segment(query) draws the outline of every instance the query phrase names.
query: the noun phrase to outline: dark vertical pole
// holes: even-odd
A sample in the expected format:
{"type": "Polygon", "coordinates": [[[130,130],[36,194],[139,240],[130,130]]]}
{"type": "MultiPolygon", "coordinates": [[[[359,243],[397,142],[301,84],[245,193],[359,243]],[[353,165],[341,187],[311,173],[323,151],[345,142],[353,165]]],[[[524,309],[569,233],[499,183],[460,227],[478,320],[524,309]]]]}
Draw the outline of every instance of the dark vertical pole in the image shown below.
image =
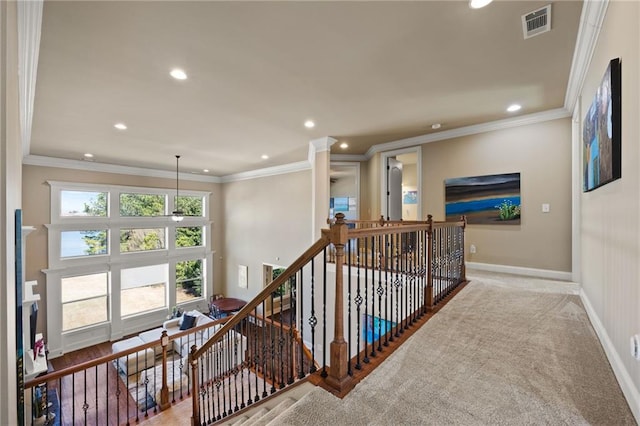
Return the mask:
{"type": "Polygon", "coordinates": [[[433,239],[433,224],[432,215],[428,215],[427,223],[428,221],[427,236],[428,241],[427,244],[427,262],[426,266],[427,270],[427,282],[426,293],[425,297],[427,310],[432,310],[434,301],[433,298],[433,277],[432,273],[433,253],[434,242],[433,239]]]}

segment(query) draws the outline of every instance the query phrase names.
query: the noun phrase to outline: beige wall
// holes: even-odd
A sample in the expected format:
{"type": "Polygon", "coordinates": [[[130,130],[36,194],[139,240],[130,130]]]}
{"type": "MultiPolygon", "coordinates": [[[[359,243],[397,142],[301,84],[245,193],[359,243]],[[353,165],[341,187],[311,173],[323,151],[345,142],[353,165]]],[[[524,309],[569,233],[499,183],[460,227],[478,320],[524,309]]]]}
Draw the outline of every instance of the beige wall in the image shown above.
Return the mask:
{"type": "MultiPolygon", "coordinates": [[[[50,223],[50,188],[46,181],[62,181],[84,183],[105,184],[135,186],[157,188],[175,188],[175,180],[158,178],[104,173],[36,166],[23,166],[23,198],[24,224],[37,227],[27,238],[26,269],[26,280],[38,280],[37,292],[41,297],[42,301],[39,305],[41,314],[38,318],[38,329],[46,333],[46,282],[45,275],[41,271],[48,267],[47,238],[47,230],[44,225],[50,223]]],[[[210,201],[210,219],[213,223],[212,232],[213,250],[220,254],[222,247],[222,239],[219,235],[223,223],[222,216],[222,193],[221,184],[207,183],[181,180],[180,187],[184,190],[198,190],[211,192],[210,201]]],[[[219,286],[222,281],[222,266],[214,254],[213,276],[214,292],[220,290],[219,286]]]]}
{"type": "Polygon", "coordinates": [[[16,339],[16,297],[15,256],[14,243],[15,239],[14,212],[21,207],[21,167],[22,149],[19,131],[18,100],[17,23],[15,2],[1,2],[0,7],[0,185],[0,214],[2,219],[0,225],[0,307],[0,379],[0,425],[8,425],[17,424],[17,408],[16,339]]]}
{"type": "Polygon", "coordinates": [[[227,296],[250,300],[262,289],[262,263],[268,263],[287,267],[312,244],[311,171],[302,171],[294,173],[227,183],[223,185],[224,202],[225,232],[224,237],[225,245],[223,262],[226,273],[223,283],[223,293],[227,296]],[[238,265],[248,266],[248,288],[239,288],[238,283],[238,265]]]}
{"type": "Polygon", "coordinates": [[[639,201],[640,191],[640,150],[638,146],[640,139],[639,123],[640,111],[639,103],[640,89],[638,81],[640,74],[640,34],[638,29],[640,20],[640,4],[636,2],[613,1],[609,3],[606,16],[582,91],[580,120],[583,119],[610,60],[617,57],[621,58],[622,68],[622,178],[588,193],[581,194],[580,243],[582,256],[581,271],[583,291],[608,336],[611,347],[604,341],[605,349],[610,349],[615,353],[614,357],[607,351],[610,359],[637,419],[640,419],[640,363],[631,357],[629,349],[629,337],[640,332],[640,276],[638,267],[640,251],[639,233],[640,211],[639,201]],[[630,383],[625,387],[625,381],[620,379],[626,373],[630,383]],[[617,356],[620,363],[614,362],[617,356]]]}
{"type": "Polygon", "coordinates": [[[466,232],[467,261],[557,271],[571,271],[571,123],[568,118],[425,144],[422,146],[423,166],[423,215],[432,214],[435,220],[444,220],[444,180],[449,178],[519,172],[521,176],[521,190],[522,212],[521,225],[468,225],[466,232]],[[550,203],[550,213],[541,213],[541,203],[550,203]],[[477,247],[477,254],[468,254],[468,248],[471,243],[477,247]]]}
{"type": "Polygon", "coordinates": [[[380,160],[380,154],[376,153],[371,157],[367,163],[368,174],[366,178],[368,182],[368,186],[367,191],[368,207],[362,211],[365,213],[363,219],[375,220],[379,219],[381,215],[380,184],[381,179],[380,160]]]}
{"type": "Polygon", "coordinates": [[[358,201],[359,205],[359,219],[369,219],[370,211],[370,189],[369,191],[370,183],[368,180],[369,166],[368,162],[360,162],[360,177],[359,175],[360,192],[358,201]]]}

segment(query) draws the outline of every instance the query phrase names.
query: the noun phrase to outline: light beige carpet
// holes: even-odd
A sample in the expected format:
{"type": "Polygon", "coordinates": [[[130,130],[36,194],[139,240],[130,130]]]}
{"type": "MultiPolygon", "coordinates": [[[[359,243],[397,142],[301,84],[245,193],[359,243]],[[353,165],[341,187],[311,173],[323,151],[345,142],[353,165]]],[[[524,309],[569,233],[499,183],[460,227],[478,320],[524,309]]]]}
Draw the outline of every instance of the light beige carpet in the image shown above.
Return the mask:
{"type": "Polygon", "coordinates": [[[311,392],[270,424],[276,425],[451,425],[631,425],[636,424],[581,303],[574,284],[475,272],[469,276],[472,282],[379,367],[342,400],[318,388],[311,392]]]}

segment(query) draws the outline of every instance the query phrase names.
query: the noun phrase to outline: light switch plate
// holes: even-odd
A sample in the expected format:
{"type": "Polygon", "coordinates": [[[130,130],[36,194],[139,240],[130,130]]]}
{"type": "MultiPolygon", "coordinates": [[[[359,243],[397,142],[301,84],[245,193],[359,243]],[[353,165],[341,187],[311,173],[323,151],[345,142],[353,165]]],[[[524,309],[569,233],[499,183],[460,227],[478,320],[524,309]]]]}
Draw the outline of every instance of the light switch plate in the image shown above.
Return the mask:
{"type": "Polygon", "coordinates": [[[550,212],[550,205],[546,203],[542,204],[542,211],[543,213],[547,213],[550,212]]]}

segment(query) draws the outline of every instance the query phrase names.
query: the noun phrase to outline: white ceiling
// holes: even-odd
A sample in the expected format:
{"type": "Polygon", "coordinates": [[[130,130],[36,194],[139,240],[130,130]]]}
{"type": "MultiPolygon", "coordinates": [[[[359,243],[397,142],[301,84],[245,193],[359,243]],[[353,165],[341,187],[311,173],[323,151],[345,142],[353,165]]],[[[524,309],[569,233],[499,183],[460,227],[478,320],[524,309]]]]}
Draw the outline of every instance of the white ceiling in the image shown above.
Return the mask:
{"type": "Polygon", "coordinates": [[[480,11],[469,9],[467,1],[381,2],[214,2],[158,1],[136,2],[95,1],[79,2],[45,1],[44,6],[30,148],[29,154],[79,160],[86,151],[94,154],[96,162],[165,170],[175,169],[175,154],[181,154],[181,170],[189,173],[209,169],[211,175],[220,176],[306,160],[310,140],[330,136],[351,146],[345,150],[332,146],[334,154],[364,154],[370,146],[434,132],[430,124],[442,123],[441,131],[507,118],[506,107],[515,101],[523,106],[516,116],[563,107],[582,7],[581,1],[554,1],[551,31],[524,41],[520,16],[549,3],[545,1],[496,1],[480,11]],[[183,68],[190,77],[184,81],[173,80],[168,73],[174,67],[183,68]],[[302,125],[306,119],[316,120],[316,128],[308,129],[302,125]],[[129,129],[121,132],[112,126],[117,122],[125,122],[129,129]]]}

